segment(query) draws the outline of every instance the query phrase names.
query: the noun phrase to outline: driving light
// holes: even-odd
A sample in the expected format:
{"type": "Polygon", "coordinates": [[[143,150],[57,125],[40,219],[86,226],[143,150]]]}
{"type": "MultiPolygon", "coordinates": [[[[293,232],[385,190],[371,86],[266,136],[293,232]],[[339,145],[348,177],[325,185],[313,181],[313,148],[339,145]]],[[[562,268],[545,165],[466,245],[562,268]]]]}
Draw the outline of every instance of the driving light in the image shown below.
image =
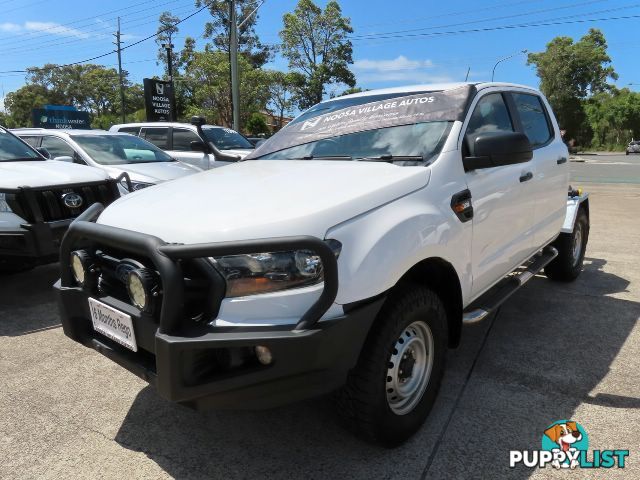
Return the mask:
{"type": "MultiPolygon", "coordinates": [[[[305,287],[321,283],[324,279],[324,273],[321,259],[315,252],[305,249],[298,250],[222,256],[210,259],[225,278],[227,286],[226,297],[235,297],[280,291],[288,289],[305,287]]],[[[327,244],[338,258],[342,245],[336,240],[326,240],[327,244]]]]}
{"type": "Polygon", "coordinates": [[[93,263],[91,257],[87,251],[83,250],[79,250],[71,252],[70,264],[74,279],[79,286],[85,288],[94,276],[95,268],[92,264],[93,263]]]}
{"type": "Polygon", "coordinates": [[[152,311],[153,297],[157,297],[159,287],[156,273],[148,268],[143,268],[133,270],[128,273],[126,284],[128,293],[133,305],[143,311],[152,311]]]}
{"type": "Polygon", "coordinates": [[[256,346],[254,350],[257,358],[259,362],[263,365],[268,365],[272,363],[272,354],[269,348],[265,346],[256,346]]]}

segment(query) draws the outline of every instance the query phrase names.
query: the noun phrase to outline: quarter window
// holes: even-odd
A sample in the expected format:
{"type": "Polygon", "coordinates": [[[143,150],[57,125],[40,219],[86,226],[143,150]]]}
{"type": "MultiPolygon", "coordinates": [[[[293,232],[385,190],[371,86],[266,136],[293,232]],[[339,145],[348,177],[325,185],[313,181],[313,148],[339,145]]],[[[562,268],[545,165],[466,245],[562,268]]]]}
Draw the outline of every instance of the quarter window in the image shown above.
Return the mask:
{"type": "Polygon", "coordinates": [[[474,136],[481,133],[504,131],[514,131],[513,124],[503,97],[501,93],[493,93],[484,96],[479,100],[471,117],[467,129],[467,136],[472,142],[474,136]]]}
{"type": "Polygon", "coordinates": [[[544,107],[539,97],[534,95],[517,93],[512,94],[517,109],[524,132],[527,136],[531,144],[534,148],[545,144],[552,138],[552,133],[544,107]]]}
{"type": "Polygon", "coordinates": [[[123,127],[118,130],[119,132],[126,133],[134,135],[139,136],[140,132],[140,127],[123,127]]]}
{"type": "Polygon", "coordinates": [[[168,149],[168,128],[144,128],[143,131],[145,139],[159,148],[164,150],[168,149]]]}
{"type": "Polygon", "coordinates": [[[190,130],[186,129],[177,129],[173,128],[173,143],[172,150],[177,151],[191,151],[191,142],[196,141],[201,141],[200,137],[190,130]]]}

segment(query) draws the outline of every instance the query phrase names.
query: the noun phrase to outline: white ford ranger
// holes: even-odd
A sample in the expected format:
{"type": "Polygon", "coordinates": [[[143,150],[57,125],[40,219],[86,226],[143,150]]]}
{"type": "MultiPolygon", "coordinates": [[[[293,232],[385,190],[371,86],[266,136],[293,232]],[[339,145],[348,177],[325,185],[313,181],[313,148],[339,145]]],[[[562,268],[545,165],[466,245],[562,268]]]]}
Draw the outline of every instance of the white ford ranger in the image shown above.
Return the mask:
{"type": "Polygon", "coordinates": [[[553,280],[572,281],[581,270],[589,229],[589,210],[586,195],[568,189],[568,153],[546,98],[533,88],[497,83],[416,86],[373,91],[332,99],[310,108],[241,162],[128,195],[105,209],[96,204],[71,225],[61,247],[61,278],[58,287],[64,331],[69,338],[95,349],[153,384],[165,399],[196,408],[265,408],[337,390],[339,410],[365,437],[387,445],[399,444],[419,428],[433,405],[445,367],[446,349],[458,345],[463,324],[481,320],[541,269],[553,280]],[[216,209],[210,206],[211,191],[216,193],[216,209]]]}
{"type": "Polygon", "coordinates": [[[107,174],[97,169],[48,160],[33,148],[0,126],[0,273],[14,272],[28,269],[37,265],[57,261],[61,239],[71,221],[96,202],[108,204],[120,196],[116,180],[110,180],[107,174]]]}

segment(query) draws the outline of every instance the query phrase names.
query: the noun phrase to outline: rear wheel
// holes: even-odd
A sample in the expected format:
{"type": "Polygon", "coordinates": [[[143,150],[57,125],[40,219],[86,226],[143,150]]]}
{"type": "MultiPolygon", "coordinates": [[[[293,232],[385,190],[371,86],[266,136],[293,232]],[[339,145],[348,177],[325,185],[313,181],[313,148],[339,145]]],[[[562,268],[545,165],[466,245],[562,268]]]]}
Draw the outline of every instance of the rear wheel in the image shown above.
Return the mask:
{"type": "Polygon", "coordinates": [[[553,244],[558,249],[558,256],[550,263],[545,268],[545,273],[547,277],[553,280],[564,281],[566,282],[575,280],[579,275],[582,269],[589,232],[589,224],[587,215],[584,209],[581,208],[578,213],[572,234],[562,233],[553,244]]]}
{"type": "Polygon", "coordinates": [[[424,287],[409,285],[404,289],[390,296],[380,312],[363,348],[358,364],[350,374],[346,385],[338,394],[338,407],[340,413],[355,432],[371,441],[388,446],[395,446],[407,440],[425,421],[434,403],[444,370],[447,345],[447,320],[444,307],[439,297],[432,291],[424,287]]]}

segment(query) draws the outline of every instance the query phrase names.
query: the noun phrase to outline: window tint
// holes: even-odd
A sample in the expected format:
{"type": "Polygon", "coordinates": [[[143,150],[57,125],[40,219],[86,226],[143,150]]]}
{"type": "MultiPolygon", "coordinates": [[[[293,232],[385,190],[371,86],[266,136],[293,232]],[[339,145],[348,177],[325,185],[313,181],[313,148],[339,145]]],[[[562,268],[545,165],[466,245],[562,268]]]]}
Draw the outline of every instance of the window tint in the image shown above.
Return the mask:
{"type": "Polygon", "coordinates": [[[42,140],[42,144],[41,146],[46,148],[49,152],[51,154],[51,158],[54,159],[57,157],[65,156],[74,157],[74,151],[72,147],[63,140],[57,137],[49,136],[45,136],[42,140]]]}
{"type": "Polygon", "coordinates": [[[140,127],[123,127],[118,129],[119,132],[132,134],[133,135],[139,136],[140,132],[140,127]]]}
{"type": "Polygon", "coordinates": [[[24,141],[30,145],[35,148],[39,147],[39,145],[40,137],[34,136],[25,136],[19,135],[20,138],[24,141]]]}
{"type": "Polygon", "coordinates": [[[543,104],[538,96],[526,94],[514,93],[512,95],[516,105],[524,132],[528,137],[533,147],[539,146],[545,144],[552,136],[552,135],[543,104]]]}
{"type": "Polygon", "coordinates": [[[145,139],[156,146],[161,149],[168,149],[168,128],[145,128],[141,131],[143,131],[145,139]]]}
{"type": "Polygon", "coordinates": [[[486,132],[507,131],[514,131],[510,116],[507,107],[501,94],[499,93],[494,93],[482,97],[477,104],[469,122],[467,129],[467,136],[472,137],[477,134],[486,132]]]}
{"type": "Polygon", "coordinates": [[[197,134],[190,130],[184,129],[179,129],[173,128],[173,145],[172,150],[177,151],[192,151],[190,145],[192,141],[201,141],[200,137],[197,134]]]}

